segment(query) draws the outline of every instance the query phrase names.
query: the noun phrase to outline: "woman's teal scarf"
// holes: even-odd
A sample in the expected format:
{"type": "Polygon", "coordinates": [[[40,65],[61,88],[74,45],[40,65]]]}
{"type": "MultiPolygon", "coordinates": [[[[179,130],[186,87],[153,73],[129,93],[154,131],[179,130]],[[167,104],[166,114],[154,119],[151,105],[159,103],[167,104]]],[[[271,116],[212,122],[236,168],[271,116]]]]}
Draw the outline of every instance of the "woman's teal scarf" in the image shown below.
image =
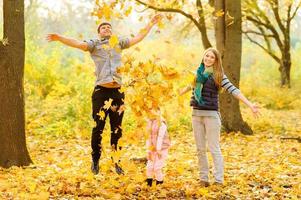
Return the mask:
{"type": "Polygon", "coordinates": [[[201,96],[203,86],[206,81],[208,80],[209,76],[212,76],[213,72],[213,68],[211,67],[206,67],[206,70],[203,63],[202,62],[197,70],[196,81],[196,83],[194,91],[194,96],[199,105],[203,105],[204,103],[203,99],[202,98],[202,94],[201,96]]]}

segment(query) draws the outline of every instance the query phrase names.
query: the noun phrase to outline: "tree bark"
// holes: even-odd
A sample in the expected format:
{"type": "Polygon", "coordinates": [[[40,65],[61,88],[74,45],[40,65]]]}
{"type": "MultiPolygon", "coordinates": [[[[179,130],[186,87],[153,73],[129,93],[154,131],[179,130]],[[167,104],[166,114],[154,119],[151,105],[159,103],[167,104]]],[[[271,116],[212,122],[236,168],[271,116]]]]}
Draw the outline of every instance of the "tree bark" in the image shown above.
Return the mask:
{"type": "Polygon", "coordinates": [[[19,166],[27,165],[32,162],[26,147],[25,128],[24,95],[23,81],[24,71],[25,47],[24,20],[24,0],[4,0],[3,3],[4,31],[4,42],[1,43],[0,48],[0,81],[1,79],[0,90],[1,93],[0,98],[0,142],[1,140],[0,147],[1,152],[0,157],[0,166],[7,168],[14,165],[19,166]]]}
{"type": "Polygon", "coordinates": [[[285,59],[284,57],[281,61],[281,64],[279,68],[279,70],[281,74],[281,87],[283,87],[287,86],[289,88],[291,87],[290,80],[290,73],[291,65],[291,61],[286,58],[290,56],[288,54],[285,59]]]}
{"type": "MultiPolygon", "coordinates": [[[[216,35],[217,47],[222,55],[224,72],[228,77],[231,82],[237,87],[239,87],[240,75],[241,62],[242,42],[241,19],[241,0],[237,0],[235,4],[229,0],[216,0],[216,10],[224,9],[225,15],[221,17],[218,17],[216,24],[216,35]]],[[[220,95],[220,99],[222,122],[223,126],[227,132],[235,131],[239,131],[245,134],[252,134],[253,132],[250,127],[247,123],[243,121],[241,114],[238,100],[232,96],[225,92],[220,95]]]]}
{"type": "Polygon", "coordinates": [[[290,44],[290,23],[291,23],[288,18],[286,29],[283,33],[284,35],[284,47],[282,50],[282,57],[280,66],[279,70],[281,74],[281,87],[282,87],[286,86],[290,88],[290,77],[291,63],[290,44]]]}

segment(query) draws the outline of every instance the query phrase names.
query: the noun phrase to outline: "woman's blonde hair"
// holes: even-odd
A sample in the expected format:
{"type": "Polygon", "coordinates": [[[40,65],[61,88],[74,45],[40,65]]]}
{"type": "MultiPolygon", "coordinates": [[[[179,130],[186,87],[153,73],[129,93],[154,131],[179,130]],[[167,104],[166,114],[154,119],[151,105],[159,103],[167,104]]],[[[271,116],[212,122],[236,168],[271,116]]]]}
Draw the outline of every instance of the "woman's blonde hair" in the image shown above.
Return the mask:
{"type": "Polygon", "coordinates": [[[203,55],[202,62],[204,65],[204,61],[203,60],[205,56],[208,52],[212,52],[215,56],[215,62],[213,66],[213,76],[215,84],[219,90],[220,88],[221,90],[221,84],[223,77],[224,74],[222,65],[222,61],[221,56],[218,50],[214,48],[211,47],[205,50],[203,55]]]}

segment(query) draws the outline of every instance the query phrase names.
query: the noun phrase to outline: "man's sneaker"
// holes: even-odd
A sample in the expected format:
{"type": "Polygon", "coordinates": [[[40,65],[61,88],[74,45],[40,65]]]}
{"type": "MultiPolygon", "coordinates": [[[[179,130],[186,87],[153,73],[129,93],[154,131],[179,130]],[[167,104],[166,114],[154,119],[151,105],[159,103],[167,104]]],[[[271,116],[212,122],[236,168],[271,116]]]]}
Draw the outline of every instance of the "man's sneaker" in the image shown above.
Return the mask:
{"type": "Polygon", "coordinates": [[[123,176],[124,172],[123,170],[116,162],[115,165],[115,169],[117,174],[120,175],[122,174],[123,176]]]}
{"type": "Polygon", "coordinates": [[[99,161],[94,161],[93,159],[91,166],[91,170],[93,174],[97,175],[99,172],[99,161]]]}

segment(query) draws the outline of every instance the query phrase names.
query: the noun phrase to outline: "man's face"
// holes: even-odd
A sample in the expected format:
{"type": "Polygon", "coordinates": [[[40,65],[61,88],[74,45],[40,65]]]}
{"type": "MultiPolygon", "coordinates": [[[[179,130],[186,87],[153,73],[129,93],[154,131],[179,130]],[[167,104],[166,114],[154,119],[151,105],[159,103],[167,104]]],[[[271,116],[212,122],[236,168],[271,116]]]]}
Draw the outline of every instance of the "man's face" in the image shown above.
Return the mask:
{"type": "Polygon", "coordinates": [[[100,37],[108,37],[112,35],[112,29],[110,25],[102,25],[99,30],[99,33],[100,37]]]}

